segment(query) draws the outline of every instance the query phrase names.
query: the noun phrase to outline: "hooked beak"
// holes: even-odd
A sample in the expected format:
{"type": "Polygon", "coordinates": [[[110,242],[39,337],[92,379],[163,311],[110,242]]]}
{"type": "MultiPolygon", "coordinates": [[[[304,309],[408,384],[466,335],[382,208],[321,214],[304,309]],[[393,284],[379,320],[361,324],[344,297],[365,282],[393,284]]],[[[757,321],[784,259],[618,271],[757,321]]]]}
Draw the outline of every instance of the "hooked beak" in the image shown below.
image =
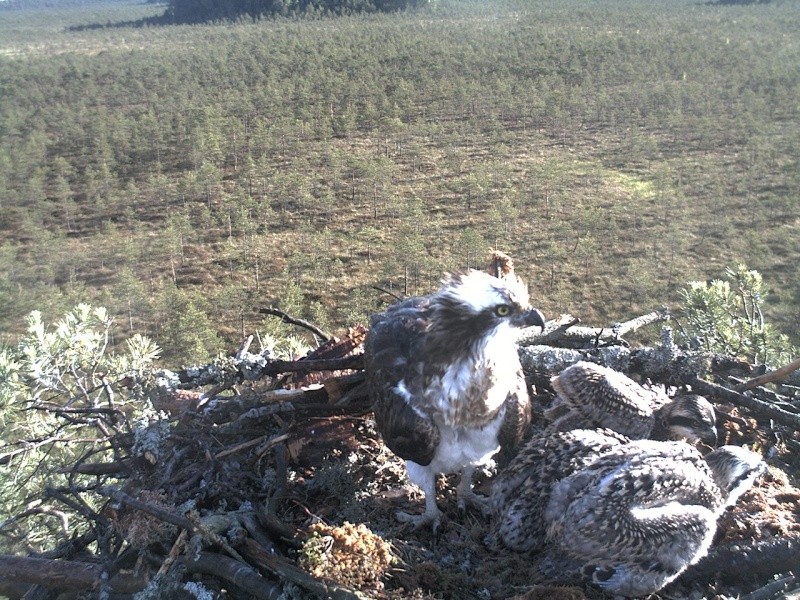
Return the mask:
{"type": "Polygon", "coordinates": [[[519,314],[515,320],[515,326],[522,327],[537,326],[544,329],[545,323],[545,317],[539,310],[534,308],[519,314]]]}
{"type": "Polygon", "coordinates": [[[701,436],[701,441],[706,444],[713,448],[717,446],[718,441],[718,437],[717,433],[716,428],[705,431],[701,436]]]}

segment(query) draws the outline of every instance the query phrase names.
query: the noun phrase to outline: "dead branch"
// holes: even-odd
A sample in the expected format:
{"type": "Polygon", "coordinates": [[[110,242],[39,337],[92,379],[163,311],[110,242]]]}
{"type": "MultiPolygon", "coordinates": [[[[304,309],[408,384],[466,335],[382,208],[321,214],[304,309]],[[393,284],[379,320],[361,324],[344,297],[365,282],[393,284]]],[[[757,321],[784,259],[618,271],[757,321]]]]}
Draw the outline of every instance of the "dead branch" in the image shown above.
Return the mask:
{"type": "Polygon", "coordinates": [[[570,365],[583,360],[597,363],[655,383],[676,386],[686,383],[683,379],[692,375],[699,376],[749,369],[749,365],[740,361],[712,354],[683,352],[673,345],[668,344],[658,347],[644,347],[632,349],[618,345],[588,349],[574,349],[541,345],[528,346],[519,348],[520,358],[525,375],[548,382],[550,377],[559,373],[570,365]]]}
{"type": "Polygon", "coordinates": [[[224,555],[210,552],[202,552],[193,560],[188,559],[184,561],[187,571],[197,573],[203,573],[216,576],[231,583],[257,600],[276,600],[282,596],[283,590],[276,584],[268,580],[244,563],[224,555]]]}
{"type": "Polygon", "coordinates": [[[322,582],[313,577],[287,559],[269,552],[252,539],[246,538],[240,548],[241,552],[251,561],[260,568],[272,572],[282,580],[289,581],[318,596],[335,600],[357,600],[358,596],[352,591],[345,587],[332,582],[322,582]]]}
{"type": "Polygon", "coordinates": [[[518,344],[522,346],[539,345],[556,346],[560,340],[568,339],[570,335],[566,332],[580,323],[580,319],[566,314],[556,319],[546,322],[544,330],[540,331],[533,327],[523,330],[518,339],[518,344]]]}
{"type": "Polygon", "coordinates": [[[305,373],[323,371],[337,371],[359,369],[363,368],[363,355],[359,354],[342,358],[312,360],[302,359],[294,361],[274,360],[265,359],[262,355],[247,354],[241,359],[231,358],[227,369],[221,369],[217,364],[186,368],[176,373],[164,372],[162,386],[189,389],[210,385],[218,386],[224,384],[228,387],[235,383],[258,380],[267,377],[275,377],[284,373],[305,373]]]}
{"type": "Polygon", "coordinates": [[[536,328],[531,328],[520,335],[519,346],[546,345],[564,348],[584,349],[595,348],[612,345],[628,345],[623,336],[649,324],[668,321],[671,317],[667,308],[661,308],[652,312],[621,323],[617,323],[608,328],[584,327],[576,326],[581,321],[570,315],[563,315],[556,320],[547,322],[544,331],[538,332],[536,328]]]}
{"type": "Polygon", "coordinates": [[[771,419],[778,423],[791,427],[796,430],[800,427],[800,415],[786,411],[774,405],[719,385],[701,379],[692,375],[684,377],[684,382],[692,386],[692,389],[707,397],[744,407],[762,418],[771,419]]]}
{"type": "Polygon", "coordinates": [[[789,592],[797,592],[800,587],[800,582],[798,582],[798,578],[793,575],[789,575],[777,580],[771,582],[748,594],[741,597],[741,600],[777,600],[785,598],[797,597],[797,595],[791,596],[789,592]]]}
{"type": "Polygon", "coordinates": [[[272,361],[265,370],[266,373],[273,376],[281,373],[294,372],[301,373],[323,371],[334,371],[358,369],[363,368],[363,354],[359,354],[337,359],[320,359],[312,360],[302,359],[295,361],[272,361]]]}
{"type": "Polygon", "coordinates": [[[685,572],[680,579],[683,583],[700,582],[716,579],[733,583],[743,583],[795,570],[800,563],[800,537],[789,537],[762,542],[752,546],[740,546],[712,548],[708,555],[685,572]]]}
{"type": "Polygon", "coordinates": [[[108,487],[98,487],[97,492],[118,502],[151,515],[163,521],[192,532],[196,532],[196,526],[190,519],[146,502],[138,500],[119,490],[108,487]]]}
{"type": "Polygon", "coordinates": [[[146,502],[135,499],[121,491],[106,487],[97,490],[103,495],[153,516],[163,521],[177,526],[185,530],[199,534],[209,542],[220,546],[235,559],[242,560],[237,551],[232,548],[229,544],[216,530],[219,526],[217,522],[223,518],[225,526],[221,527],[224,532],[236,518],[234,514],[220,515],[212,515],[199,519],[191,519],[146,502]]]}
{"type": "MultiPolygon", "coordinates": [[[[0,555],[0,581],[44,586],[55,590],[82,591],[95,589],[101,585],[106,569],[103,565],[85,562],[4,555],[0,555]]],[[[143,577],[120,573],[113,577],[106,583],[113,592],[134,593],[144,588],[147,582],[143,577]]]]}
{"type": "Polygon", "coordinates": [[[259,309],[259,313],[266,314],[279,317],[284,323],[301,327],[313,333],[324,341],[329,341],[333,339],[333,336],[329,333],[324,331],[318,327],[305,320],[294,317],[275,307],[267,307],[259,309]]]}
{"type": "Polygon", "coordinates": [[[670,313],[667,307],[662,307],[652,312],[635,318],[625,322],[617,323],[612,326],[612,330],[619,336],[623,336],[640,328],[653,323],[669,321],[670,317],[670,313]]]}
{"type": "Polygon", "coordinates": [[[800,357],[785,366],[745,382],[737,386],[736,390],[740,392],[746,391],[765,384],[780,381],[786,378],[792,373],[800,368],[800,357]]]}
{"type": "Polygon", "coordinates": [[[69,468],[62,468],[56,471],[59,473],[74,473],[98,476],[105,475],[114,475],[131,472],[130,460],[123,460],[106,463],[82,463],[69,468]]]}

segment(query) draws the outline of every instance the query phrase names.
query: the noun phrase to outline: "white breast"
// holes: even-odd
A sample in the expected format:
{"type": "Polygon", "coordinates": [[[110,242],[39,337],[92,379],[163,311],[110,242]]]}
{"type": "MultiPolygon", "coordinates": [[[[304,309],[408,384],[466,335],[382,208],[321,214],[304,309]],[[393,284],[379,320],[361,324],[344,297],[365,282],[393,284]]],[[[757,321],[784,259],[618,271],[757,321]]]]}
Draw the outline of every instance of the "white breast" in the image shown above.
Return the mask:
{"type": "Polygon", "coordinates": [[[444,426],[440,427],[441,440],[435,455],[428,468],[439,473],[452,473],[458,471],[467,465],[480,465],[488,463],[492,457],[500,448],[498,437],[499,431],[506,411],[501,411],[490,423],[480,428],[464,428],[444,426]]]}
{"type": "Polygon", "coordinates": [[[458,425],[458,406],[465,397],[474,395],[477,390],[481,390],[485,411],[491,413],[501,407],[510,392],[518,387],[518,374],[521,368],[513,330],[504,323],[478,347],[475,355],[460,360],[448,366],[441,378],[432,382],[429,390],[431,403],[441,415],[444,424],[458,425]]]}

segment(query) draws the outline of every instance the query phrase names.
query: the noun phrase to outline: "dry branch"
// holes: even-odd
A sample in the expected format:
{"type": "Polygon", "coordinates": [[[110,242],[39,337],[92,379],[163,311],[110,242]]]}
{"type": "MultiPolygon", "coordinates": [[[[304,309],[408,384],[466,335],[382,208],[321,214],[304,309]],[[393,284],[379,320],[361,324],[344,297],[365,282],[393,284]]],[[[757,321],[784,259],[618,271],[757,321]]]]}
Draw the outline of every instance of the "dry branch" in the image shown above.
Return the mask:
{"type": "Polygon", "coordinates": [[[0,581],[44,586],[55,590],[74,591],[85,591],[97,588],[102,584],[109,586],[112,592],[131,593],[141,590],[147,583],[143,577],[126,574],[117,574],[104,584],[103,579],[106,568],[100,564],[72,561],[4,555],[0,555],[0,581]]]}
{"type": "Polygon", "coordinates": [[[800,415],[786,411],[774,405],[757,399],[728,388],[692,376],[688,376],[683,380],[699,393],[711,398],[746,408],[758,416],[769,419],[797,430],[800,429],[800,415]]]}
{"type": "Polygon", "coordinates": [[[332,582],[323,582],[316,579],[287,559],[269,552],[252,539],[246,539],[240,548],[243,554],[258,567],[272,572],[281,579],[297,585],[315,595],[324,598],[330,598],[334,600],[358,600],[359,597],[353,591],[332,582]]]}
{"type": "Polygon", "coordinates": [[[786,378],[791,374],[800,368],[800,358],[785,366],[745,382],[738,386],[736,390],[741,392],[752,389],[756,387],[782,380],[786,378]]]}
{"type": "Polygon", "coordinates": [[[283,311],[274,307],[267,307],[259,310],[259,313],[266,314],[279,317],[284,323],[298,326],[306,329],[325,341],[333,340],[333,336],[307,321],[289,315],[283,311]]]}
{"type": "Polygon", "coordinates": [[[185,559],[184,563],[188,571],[196,573],[203,573],[215,576],[230,582],[238,588],[247,593],[255,600],[277,600],[282,597],[283,591],[279,585],[266,579],[244,563],[224,555],[202,551],[199,556],[191,560],[185,559]]]}
{"type": "Polygon", "coordinates": [[[246,354],[241,358],[231,358],[223,368],[216,364],[185,368],[176,373],[164,372],[163,383],[172,388],[192,389],[210,385],[217,385],[239,383],[245,381],[253,381],[268,377],[274,377],[287,373],[302,373],[359,369],[363,368],[363,354],[343,358],[311,360],[303,359],[292,361],[266,359],[263,355],[246,354]]]}
{"type": "Polygon", "coordinates": [[[800,537],[788,537],[759,543],[752,546],[739,546],[712,548],[707,556],[687,570],[681,577],[681,582],[706,581],[716,579],[733,583],[742,583],[755,581],[781,573],[796,571],[800,562],[800,537]]]}
{"type": "Polygon", "coordinates": [[[582,327],[578,326],[580,320],[570,315],[563,315],[556,320],[547,322],[543,331],[539,332],[537,328],[531,328],[523,332],[519,339],[520,346],[547,345],[565,348],[586,349],[614,345],[628,345],[623,336],[650,324],[669,320],[671,314],[665,307],[622,323],[617,323],[608,328],[582,327]]]}

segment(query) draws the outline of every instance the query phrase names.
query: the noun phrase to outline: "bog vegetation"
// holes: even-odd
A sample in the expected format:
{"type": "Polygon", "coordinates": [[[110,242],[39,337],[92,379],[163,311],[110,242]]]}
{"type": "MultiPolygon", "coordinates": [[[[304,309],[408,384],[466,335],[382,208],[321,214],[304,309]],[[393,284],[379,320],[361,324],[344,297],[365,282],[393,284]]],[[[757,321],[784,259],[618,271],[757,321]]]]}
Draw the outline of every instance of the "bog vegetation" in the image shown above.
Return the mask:
{"type": "Polygon", "coordinates": [[[796,341],[798,335],[800,188],[800,4],[786,1],[731,6],[690,0],[569,2],[438,0],[409,11],[332,16],[280,17],[173,26],[147,25],[169,7],[125,1],[46,8],[0,10],[0,327],[6,344],[24,336],[25,315],[38,309],[48,323],[82,302],[105,306],[115,323],[108,332],[110,346],[120,349],[138,333],[160,344],[164,363],[199,362],[237,346],[244,333],[286,334],[285,326],[257,311],[269,304],[333,330],[360,321],[390,298],[373,285],[400,295],[428,292],[446,270],[482,265],[490,247],[511,253],[536,302],[549,316],[567,311],[590,323],[611,323],[664,304],[678,304],[686,282],[725,278],[724,268],[741,263],[763,275],[760,301],[765,318],[796,341]]]}

